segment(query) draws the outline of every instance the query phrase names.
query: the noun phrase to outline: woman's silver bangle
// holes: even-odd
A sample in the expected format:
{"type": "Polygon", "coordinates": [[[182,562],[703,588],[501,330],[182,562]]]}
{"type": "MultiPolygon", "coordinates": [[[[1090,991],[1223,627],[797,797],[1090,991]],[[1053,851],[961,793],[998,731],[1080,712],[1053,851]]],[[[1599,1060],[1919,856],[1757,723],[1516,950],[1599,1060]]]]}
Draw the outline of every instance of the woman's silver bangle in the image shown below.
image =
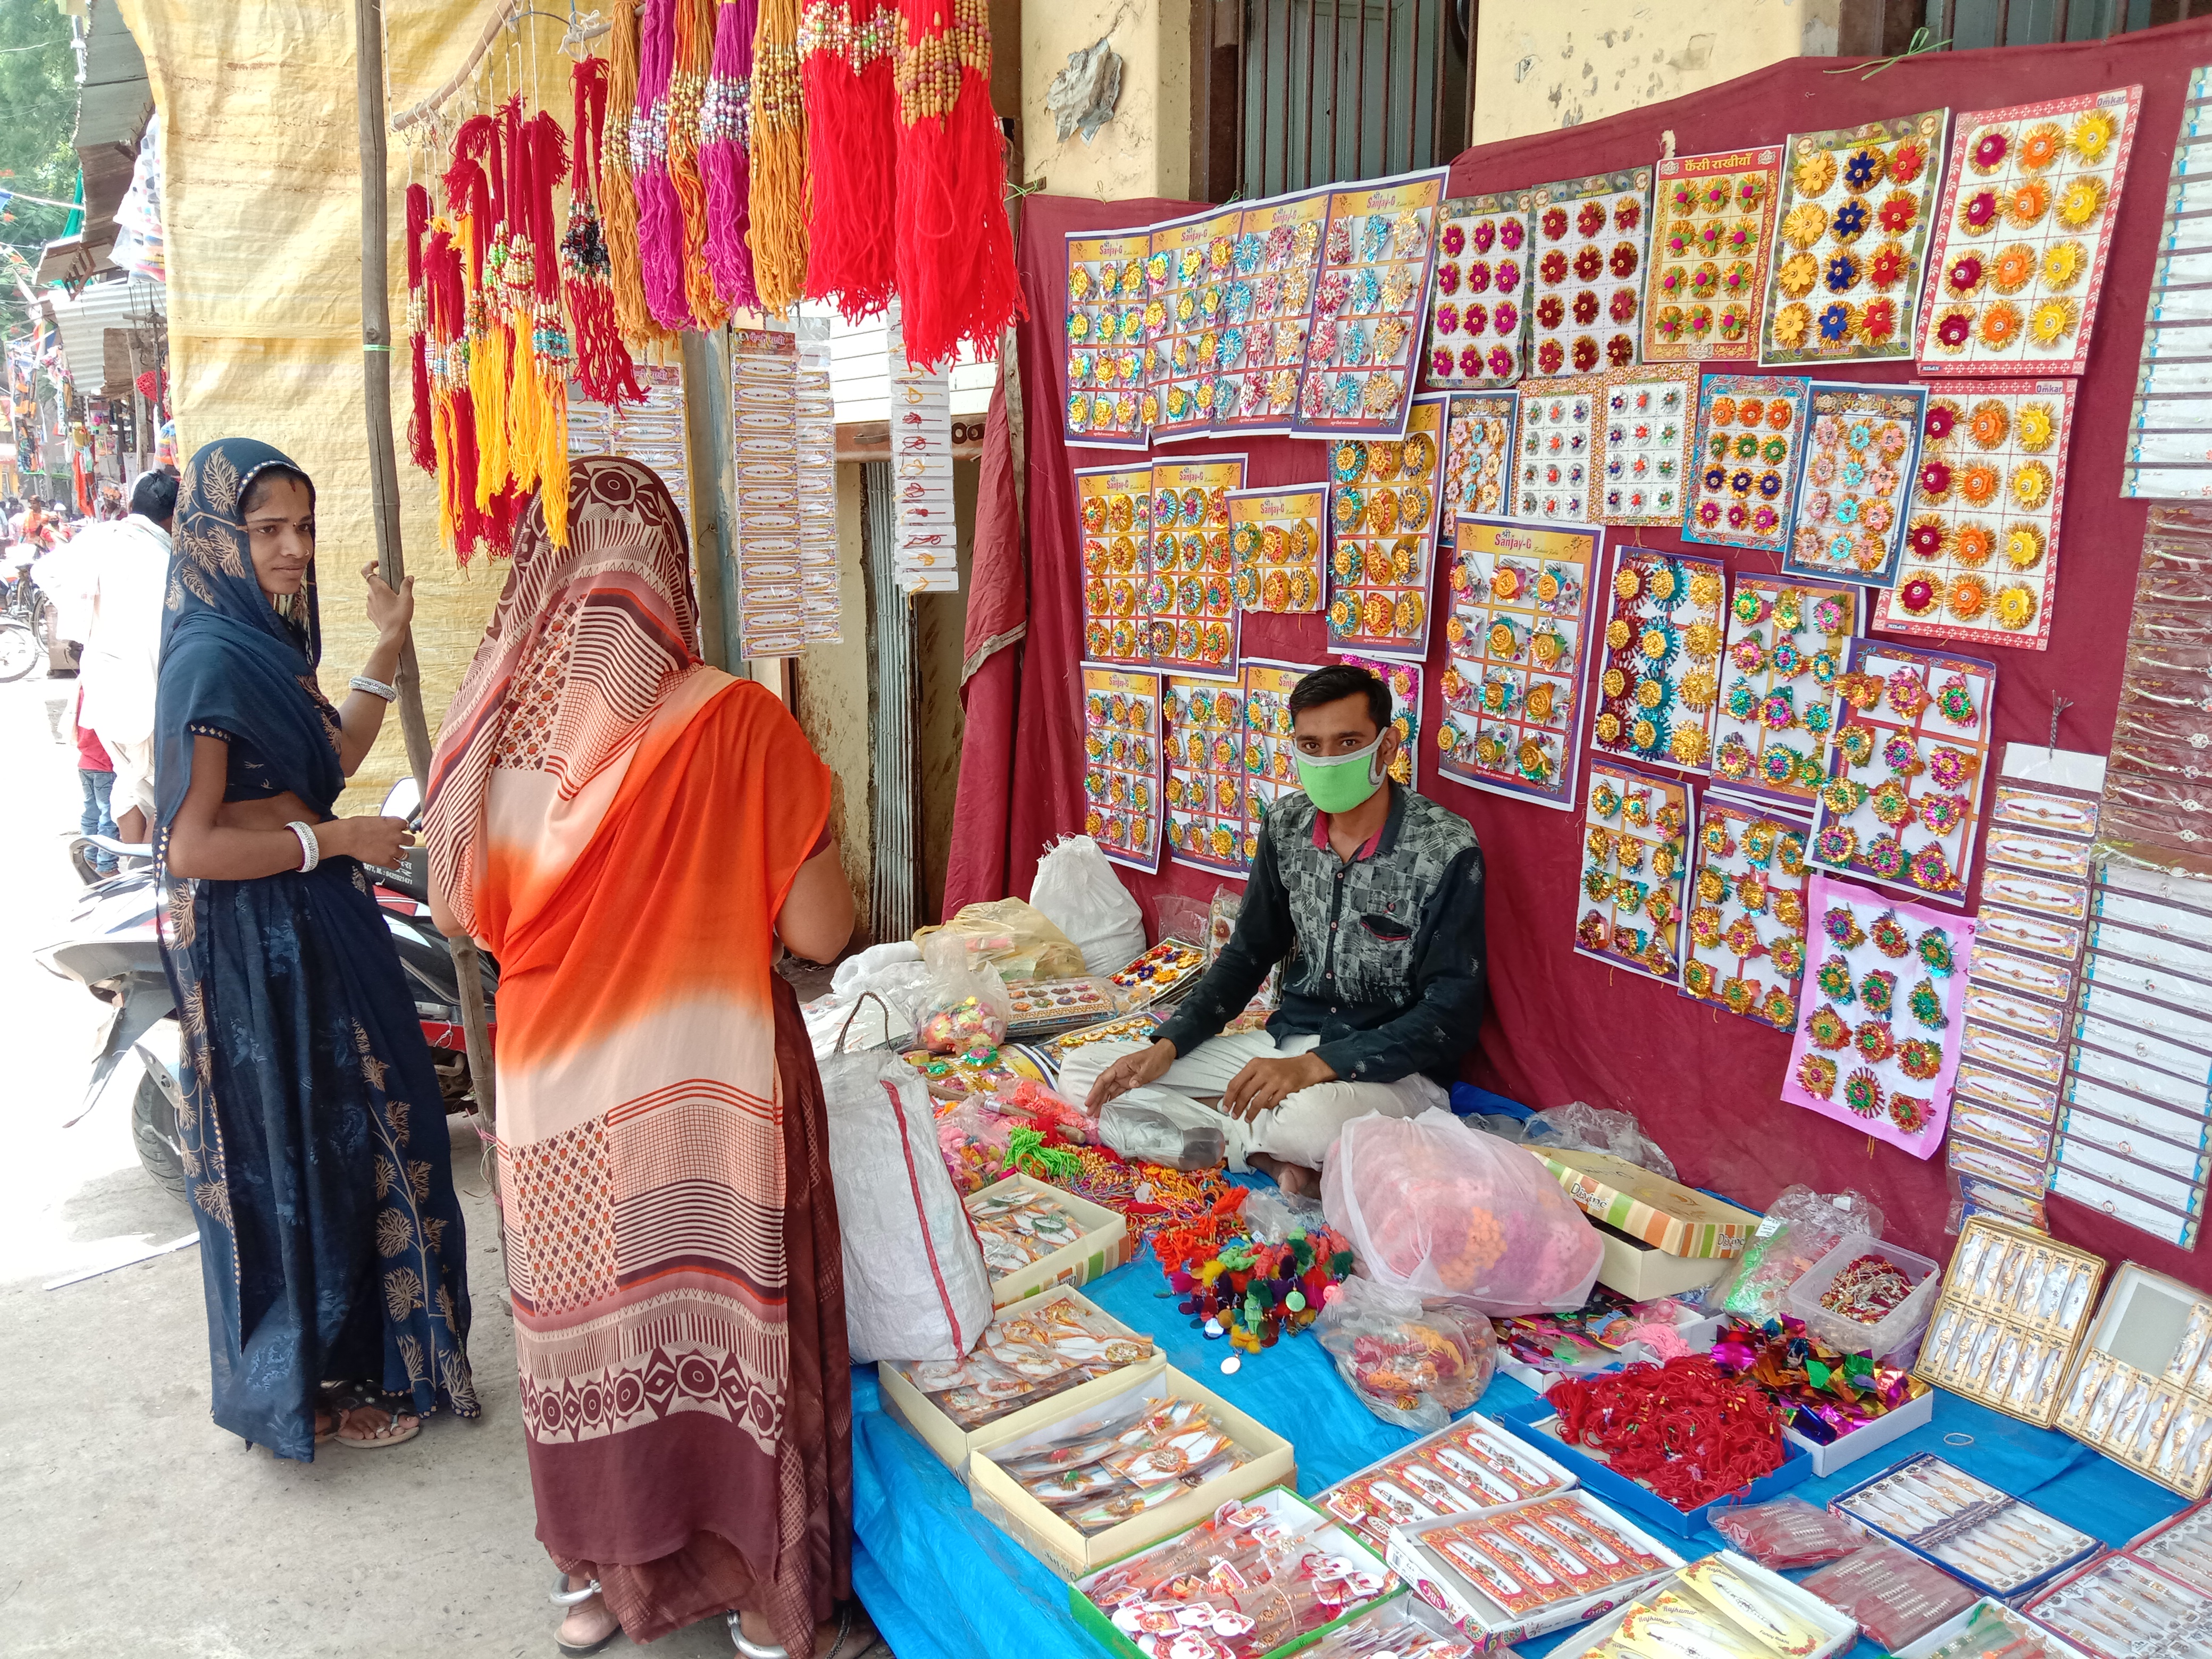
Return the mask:
{"type": "Polygon", "coordinates": [[[291,821],[285,826],[295,836],[301,845],[303,860],[299,868],[299,873],[310,872],[317,867],[320,857],[319,839],[313,827],[302,821],[291,821]]]}
{"type": "Polygon", "coordinates": [[[399,694],[395,686],[364,675],[356,675],[349,682],[351,689],[368,693],[388,703],[396,702],[399,694]]]}

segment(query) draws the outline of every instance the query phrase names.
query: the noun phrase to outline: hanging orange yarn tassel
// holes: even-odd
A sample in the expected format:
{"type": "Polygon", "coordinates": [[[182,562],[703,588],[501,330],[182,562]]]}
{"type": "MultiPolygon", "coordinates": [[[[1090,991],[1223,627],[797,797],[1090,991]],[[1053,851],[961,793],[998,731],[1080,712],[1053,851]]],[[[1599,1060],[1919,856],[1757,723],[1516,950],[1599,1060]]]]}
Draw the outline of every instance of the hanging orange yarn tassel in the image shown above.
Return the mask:
{"type": "Polygon", "coordinates": [[[787,316],[806,287],[808,198],[806,128],[799,56],[799,0],[761,0],[754,52],[750,209],[755,283],[764,308],[777,317],[787,316]]]}
{"type": "Polygon", "coordinates": [[[595,56],[579,62],[573,70],[575,149],[568,221],[560,248],[560,270],[572,337],[571,344],[577,380],[587,397],[605,403],[642,402],[647,393],[636,381],[633,362],[618,329],[611,282],[609,252],[598,206],[602,175],[602,146],[608,94],[607,63],[595,56]]]}
{"type": "Polygon", "coordinates": [[[806,121],[808,188],[806,296],[833,301],[849,321],[884,311],[893,296],[895,276],[892,234],[898,139],[893,110],[893,58],[898,35],[898,17],[886,0],[814,0],[802,25],[802,73],[806,121]]]}
{"type": "Polygon", "coordinates": [[[994,359],[1006,325],[1025,313],[1014,265],[1006,206],[1002,140],[990,100],[991,44],[986,0],[896,0],[903,26],[896,70],[899,129],[896,216],[896,269],[908,362],[924,368],[948,363],[963,342],[973,345],[979,358],[994,359]]]}
{"type": "Polygon", "coordinates": [[[646,301],[638,243],[637,210],[633,182],[632,135],[638,79],[639,25],[634,5],[616,4],[608,38],[607,112],[599,204],[608,256],[610,284],[617,327],[627,339],[641,344],[673,338],[653,319],[646,301]]]}
{"type": "Polygon", "coordinates": [[[707,332],[719,328],[728,319],[729,307],[719,295],[706,254],[708,193],[698,158],[701,122],[714,43],[714,0],[678,0],[676,13],[676,54],[669,92],[668,174],[681,213],[684,278],[686,296],[696,326],[707,332]]]}

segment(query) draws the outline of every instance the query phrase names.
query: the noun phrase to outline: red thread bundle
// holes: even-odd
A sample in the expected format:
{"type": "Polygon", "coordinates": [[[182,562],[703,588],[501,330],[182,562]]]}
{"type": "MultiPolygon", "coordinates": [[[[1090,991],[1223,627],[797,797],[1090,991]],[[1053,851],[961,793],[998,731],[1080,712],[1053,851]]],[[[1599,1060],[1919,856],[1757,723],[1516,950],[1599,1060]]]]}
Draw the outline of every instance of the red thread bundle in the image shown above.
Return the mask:
{"type": "Polygon", "coordinates": [[[1662,1366],[1641,1362],[1588,1379],[1563,1378],[1553,1384],[1547,1398],[1558,1412],[1565,1443],[1601,1452],[1613,1468],[1642,1484],[1679,1510],[1692,1510],[1778,1468],[1786,1458],[1780,1413],[1772,1399],[1753,1383],[1727,1378],[1708,1354],[1690,1354],[1672,1358],[1662,1366]]]}
{"type": "Polygon", "coordinates": [[[823,0],[822,10],[839,15],[838,26],[818,32],[800,67],[805,103],[809,185],[807,298],[834,301],[850,321],[886,310],[894,292],[893,204],[897,186],[898,139],[893,117],[892,50],[898,20],[880,0],[823,0]]]}

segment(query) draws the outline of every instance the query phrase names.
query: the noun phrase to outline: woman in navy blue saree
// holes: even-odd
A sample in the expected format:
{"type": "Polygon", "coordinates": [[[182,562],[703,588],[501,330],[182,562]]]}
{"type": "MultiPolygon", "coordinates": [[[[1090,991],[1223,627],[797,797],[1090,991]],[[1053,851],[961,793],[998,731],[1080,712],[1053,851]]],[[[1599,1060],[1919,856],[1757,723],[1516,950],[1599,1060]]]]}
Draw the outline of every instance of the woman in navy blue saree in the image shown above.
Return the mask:
{"type": "Polygon", "coordinates": [[[313,486],[283,454],[257,441],[226,439],[200,449],[181,479],[156,707],[157,866],[164,895],[161,947],[185,1037],[184,1164],[202,1243],[216,1424],[284,1457],[311,1461],[319,1441],[381,1448],[412,1437],[432,1410],[477,1414],[466,1352],[465,1250],[441,1091],[398,957],[361,862],[392,863],[405,838],[398,819],[331,817],[337,796],[375,738],[413,603],[365,570],[378,644],[342,706],[326,701],[315,679],[321,644],[313,578],[313,486]]]}

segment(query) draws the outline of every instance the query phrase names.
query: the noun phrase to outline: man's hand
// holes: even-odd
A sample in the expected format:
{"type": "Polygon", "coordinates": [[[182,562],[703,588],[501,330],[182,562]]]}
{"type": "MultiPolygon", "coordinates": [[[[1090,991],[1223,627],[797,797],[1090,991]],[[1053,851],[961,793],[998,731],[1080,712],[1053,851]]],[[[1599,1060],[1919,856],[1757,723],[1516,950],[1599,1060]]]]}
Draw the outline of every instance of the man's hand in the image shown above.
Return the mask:
{"type": "Polygon", "coordinates": [[[1305,1088],[1335,1079],[1334,1071],[1315,1053],[1286,1058],[1252,1060],[1232,1078],[1221,1099],[1222,1110],[1249,1121],[1261,1112],[1277,1106],[1290,1095],[1305,1088]]]}
{"type": "Polygon", "coordinates": [[[1165,1073],[1177,1056],[1173,1043],[1158,1040],[1144,1050],[1120,1057],[1106,1067],[1097,1079],[1086,1099],[1085,1109],[1094,1115],[1106,1103],[1138,1087],[1151,1084],[1165,1073]]]}

